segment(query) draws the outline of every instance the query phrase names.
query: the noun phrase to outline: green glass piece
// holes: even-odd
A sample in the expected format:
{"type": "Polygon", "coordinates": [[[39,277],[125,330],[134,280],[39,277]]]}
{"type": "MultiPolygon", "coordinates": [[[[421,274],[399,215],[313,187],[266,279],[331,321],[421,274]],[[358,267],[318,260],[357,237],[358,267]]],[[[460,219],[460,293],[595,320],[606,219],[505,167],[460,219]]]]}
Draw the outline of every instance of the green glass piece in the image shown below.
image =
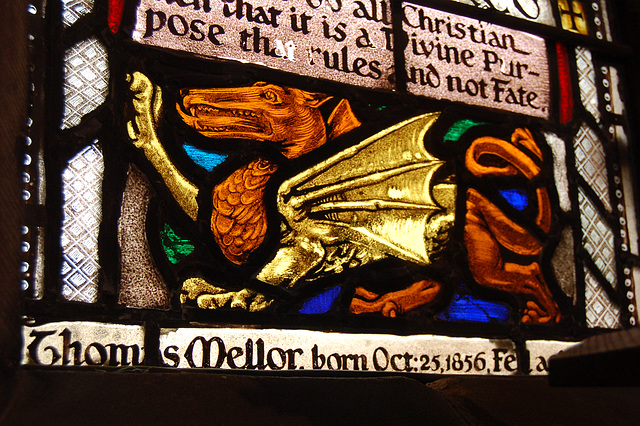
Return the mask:
{"type": "Polygon", "coordinates": [[[377,111],[382,111],[386,109],[388,107],[385,105],[383,105],[376,107],[372,104],[368,104],[369,107],[371,108],[375,108],[376,110],[377,111]]]}
{"type": "Polygon", "coordinates": [[[165,223],[164,229],[161,233],[161,242],[166,255],[169,261],[174,264],[177,264],[194,251],[195,247],[189,240],[183,239],[176,235],[170,225],[165,223]]]}
{"type": "Polygon", "coordinates": [[[468,119],[464,119],[456,122],[452,125],[444,137],[444,142],[454,142],[458,141],[461,136],[468,130],[472,127],[478,125],[485,124],[485,123],[468,119]]]}

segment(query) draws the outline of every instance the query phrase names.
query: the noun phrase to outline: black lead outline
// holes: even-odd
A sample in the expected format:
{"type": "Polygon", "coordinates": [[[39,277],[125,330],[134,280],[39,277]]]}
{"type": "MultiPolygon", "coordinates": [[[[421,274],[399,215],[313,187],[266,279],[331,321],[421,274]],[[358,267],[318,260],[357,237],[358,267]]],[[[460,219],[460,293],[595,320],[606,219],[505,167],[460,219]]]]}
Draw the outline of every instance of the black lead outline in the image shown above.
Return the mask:
{"type": "MultiPolygon", "coordinates": [[[[47,188],[60,188],[60,191],[48,190],[46,211],[47,229],[60,229],[62,221],[62,209],[55,209],[51,206],[62,205],[62,199],[60,177],[67,159],[73,155],[73,151],[89,144],[95,138],[99,139],[104,148],[105,162],[111,164],[107,157],[118,154],[114,151],[107,154],[111,133],[100,127],[97,131],[92,124],[110,122],[110,112],[106,104],[84,117],[81,124],[71,129],[60,131],[58,125],[62,115],[62,58],[65,49],[88,37],[101,34],[108,42],[112,36],[107,28],[101,30],[100,25],[106,22],[106,7],[99,8],[107,3],[97,1],[96,8],[92,13],[81,18],[63,32],[62,41],[57,36],[61,23],[56,23],[53,17],[61,13],[60,2],[51,2],[44,25],[50,30],[47,35],[50,44],[49,63],[60,66],[48,68],[45,87],[49,89],[60,88],[55,94],[48,93],[45,109],[45,122],[46,132],[51,139],[45,146],[45,162],[47,166],[47,188]],[[54,151],[59,147],[64,147],[64,155],[54,151]],[[70,146],[65,143],[70,140],[74,140],[70,146]],[[78,132],[86,134],[77,138],[78,132]]],[[[105,288],[108,284],[118,282],[101,276],[100,282],[101,292],[101,300],[93,306],[64,301],[59,295],[60,288],[55,289],[50,285],[45,286],[45,296],[43,300],[25,300],[26,310],[42,318],[61,319],[73,316],[79,319],[105,320],[109,317],[118,316],[136,317],[144,321],[148,338],[145,346],[151,350],[152,337],[157,333],[157,320],[163,318],[164,313],[155,311],[135,310],[119,307],[115,303],[115,288],[105,288]]],[[[561,40],[569,45],[573,44],[585,46],[593,51],[607,54],[615,58],[627,56],[632,52],[625,46],[614,43],[596,40],[591,37],[575,34],[556,28],[476,8],[476,7],[444,0],[433,0],[424,6],[438,8],[485,20],[522,31],[528,31],[545,37],[549,45],[555,40],[561,40]]],[[[45,283],[60,283],[59,275],[61,256],[58,233],[48,232],[46,240],[47,268],[45,272],[45,283]],[[52,257],[58,261],[51,261],[52,257]]],[[[537,330],[518,325],[514,328],[497,327],[494,331],[501,337],[509,336],[519,342],[524,342],[524,331],[532,337],[549,337],[548,330],[537,330]]],[[[401,26],[397,25],[400,18],[397,12],[401,6],[401,2],[392,0],[392,4],[396,42],[394,52],[397,65],[404,64],[404,54],[398,43],[402,34],[401,26]]],[[[490,330],[486,330],[487,324],[477,326],[465,324],[464,336],[481,335],[494,335],[490,330]]],[[[583,256],[576,249],[576,260],[577,286],[584,283],[584,277],[580,279],[583,256]]],[[[127,11],[133,10],[134,1],[126,4],[121,29],[127,27],[127,11]]],[[[576,233],[575,228],[580,228],[579,218],[574,218],[574,238],[579,239],[580,231],[576,233]]],[[[416,101],[423,104],[446,105],[449,103],[428,100],[416,101]]],[[[467,110],[471,113],[479,108],[462,105],[456,105],[462,111],[467,110]]],[[[576,81],[575,75],[571,82],[574,86],[574,99],[579,99],[576,81]]],[[[549,55],[550,68],[550,76],[557,75],[557,69],[551,68],[553,55],[549,55]]],[[[234,315],[227,312],[222,314],[220,319],[233,319],[234,315]]],[[[637,256],[630,255],[627,260],[633,263],[639,263],[637,256]]],[[[404,92],[402,77],[399,77],[398,85],[399,91],[404,92]]],[[[617,265],[620,270],[624,267],[617,251],[617,265]]],[[[34,214],[38,223],[42,223],[43,213],[34,214]]],[[[568,127],[580,122],[579,117],[575,117],[568,127]]],[[[114,69],[120,68],[121,64],[111,65],[112,76],[114,69]]],[[[555,125],[558,134],[563,134],[562,127],[555,125]]],[[[105,175],[105,189],[111,185],[105,175]]],[[[578,298],[584,298],[584,291],[578,291],[578,298]]],[[[386,325],[375,330],[387,330],[390,323],[386,325]]],[[[573,149],[567,149],[568,159],[573,153],[573,149]]],[[[591,330],[585,330],[579,335],[589,335],[591,330]]],[[[151,365],[156,365],[157,361],[150,357],[151,365]]],[[[453,330],[449,330],[448,334],[454,335],[458,334],[453,330]]],[[[551,89],[557,80],[552,78],[551,89]]],[[[518,344],[520,351],[524,350],[522,344],[518,344]]],[[[567,161],[570,170],[573,162],[567,161]]],[[[554,108],[557,102],[553,102],[550,108],[554,108]]],[[[402,92],[400,96],[411,97],[402,92]]],[[[507,118],[513,114],[503,113],[507,118]]],[[[609,16],[614,15],[609,7],[609,16]]],[[[570,66],[575,69],[575,60],[570,66]]],[[[574,104],[574,112],[579,109],[574,104]]],[[[585,306],[583,301],[577,306],[585,306]]],[[[312,324],[306,328],[314,329],[312,324]]],[[[557,12],[554,7],[554,13],[557,18],[557,12]]],[[[101,251],[105,248],[102,242],[101,251]]],[[[259,319],[259,315],[251,321],[259,319]]],[[[34,111],[39,109],[36,104],[34,111]]],[[[573,205],[578,206],[574,199],[573,205]]],[[[356,325],[360,331],[365,331],[356,325]]],[[[441,327],[445,332],[447,327],[441,327]]],[[[423,1],[415,4],[427,3],[423,1]]],[[[581,247],[580,243],[574,247],[581,247]]],[[[397,73],[401,76],[405,73],[397,73]]]]}

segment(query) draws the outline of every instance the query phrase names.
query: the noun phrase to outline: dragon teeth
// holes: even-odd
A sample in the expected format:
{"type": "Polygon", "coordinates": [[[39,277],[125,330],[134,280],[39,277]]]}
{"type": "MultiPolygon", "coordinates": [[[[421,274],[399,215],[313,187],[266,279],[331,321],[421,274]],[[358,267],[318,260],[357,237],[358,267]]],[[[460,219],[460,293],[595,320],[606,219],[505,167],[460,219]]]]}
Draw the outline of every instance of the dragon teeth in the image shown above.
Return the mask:
{"type": "Polygon", "coordinates": [[[242,117],[243,116],[250,117],[257,117],[257,114],[249,110],[229,109],[225,110],[201,104],[196,105],[188,107],[191,115],[196,116],[201,112],[209,114],[213,114],[217,113],[224,114],[228,114],[242,117]]]}

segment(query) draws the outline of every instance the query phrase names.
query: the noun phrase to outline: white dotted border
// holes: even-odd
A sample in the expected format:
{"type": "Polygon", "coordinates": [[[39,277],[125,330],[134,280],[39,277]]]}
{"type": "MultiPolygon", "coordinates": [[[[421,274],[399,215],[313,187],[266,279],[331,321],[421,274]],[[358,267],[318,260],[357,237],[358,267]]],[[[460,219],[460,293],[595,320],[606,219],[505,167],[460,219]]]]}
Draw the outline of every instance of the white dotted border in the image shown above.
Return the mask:
{"type": "MultiPolygon", "coordinates": [[[[613,171],[613,180],[614,184],[613,193],[615,198],[612,203],[614,206],[614,211],[617,215],[619,224],[620,250],[624,253],[629,253],[629,235],[627,225],[625,202],[623,187],[623,181],[621,175],[621,170],[618,164],[614,163],[612,167],[613,171]]],[[[629,325],[634,326],[638,323],[635,302],[635,287],[634,283],[633,272],[630,267],[625,267],[623,271],[624,275],[624,283],[626,291],[627,310],[631,314],[629,318],[629,325]]],[[[603,65],[600,69],[603,77],[600,83],[604,89],[604,108],[607,113],[614,114],[614,109],[612,105],[612,91],[617,89],[611,84],[611,67],[603,65]]],[[[608,131],[611,137],[615,139],[616,133],[616,125],[609,125],[608,131]]]]}
{"type": "MultiPolygon", "coordinates": [[[[22,186],[21,197],[25,205],[37,205],[39,200],[38,181],[38,153],[31,137],[34,123],[31,114],[33,107],[33,101],[36,95],[36,86],[33,80],[33,73],[35,69],[33,54],[33,44],[37,39],[30,32],[27,36],[31,53],[30,69],[31,75],[31,81],[29,85],[29,115],[26,120],[26,130],[24,140],[24,155],[22,159],[22,169],[20,175],[22,186]]],[[[20,264],[20,285],[23,292],[31,291],[31,297],[37,292],[35,288],[37,255],[38,235],[38,229],[24,225],[21,229],[21,243],[20,248],[22,258],[20,264]]],[[[28,20],[35,26],[39,26],[44,16],[44,8],[40,9],[32,3],[28,3],[26,9],[28,20]]]]}

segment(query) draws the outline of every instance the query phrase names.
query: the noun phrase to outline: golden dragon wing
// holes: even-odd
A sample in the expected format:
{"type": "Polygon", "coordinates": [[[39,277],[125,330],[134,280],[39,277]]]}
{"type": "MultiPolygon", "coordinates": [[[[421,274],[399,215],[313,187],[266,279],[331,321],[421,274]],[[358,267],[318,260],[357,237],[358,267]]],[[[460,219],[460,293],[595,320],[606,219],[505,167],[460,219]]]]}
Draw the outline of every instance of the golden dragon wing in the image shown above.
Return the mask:
{"type": "Polygon", "coordinates": [[[288,281],[287,273],[294,282],[303,275],[313,272],[320,275],[391,256],[422,264],[429,264],[433,254],[441,249],[448,230],[453,222],[455,199],[455,185],[450,183],[434,184],[433,175],[445,163],[428,152],[424,145],[424,137],[438,117],[438,112],[414,117],[386,129],[310,168],[284,182],[278,190],[278,209],[284,217],[282,247],[271,262],[260,273],[258,279],[276,284],[288,281]]]}

